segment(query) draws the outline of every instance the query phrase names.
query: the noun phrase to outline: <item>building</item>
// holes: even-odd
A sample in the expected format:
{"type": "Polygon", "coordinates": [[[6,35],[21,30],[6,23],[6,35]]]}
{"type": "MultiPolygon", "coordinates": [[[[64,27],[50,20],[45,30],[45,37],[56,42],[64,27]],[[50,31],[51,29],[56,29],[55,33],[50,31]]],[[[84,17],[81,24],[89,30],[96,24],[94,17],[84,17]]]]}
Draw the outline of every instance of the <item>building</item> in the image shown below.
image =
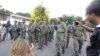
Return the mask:
{"type": "Polygon", "coordinates": [[[13,14],[11,16],[10,14],[10,19],[9,20],[13,26],[15,20],[19,22],[22,22],[23,19],[27,20],[26,21],[27,26],[29,23],[29,18],[27,17],[22,16],[13,14]]]}
{"type": "Polygon", "coordinates": [[[6,24],[8,20],[9,21],[10,21],[13,26],[15,20],[19,22],[22,22],[23,19],[27,20],[26,21],[27,26],[29,23],[29,18],[27,17],[22,16],[14,14],[12,14],[4,20],[1,16],[0,19],[1,17],[0,22],[2,24],[6,24]]]}

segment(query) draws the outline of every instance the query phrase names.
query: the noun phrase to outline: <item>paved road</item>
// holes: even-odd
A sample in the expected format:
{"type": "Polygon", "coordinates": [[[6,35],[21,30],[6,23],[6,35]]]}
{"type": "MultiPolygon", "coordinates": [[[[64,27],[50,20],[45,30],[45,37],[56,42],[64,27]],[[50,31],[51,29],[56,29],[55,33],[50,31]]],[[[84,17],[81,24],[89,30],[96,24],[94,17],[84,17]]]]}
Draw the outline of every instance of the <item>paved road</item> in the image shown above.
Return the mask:
{"type": "MultiPolygon", "coordinates": [[[[55,48],[55,43],[54,45],[55,38],[54,39],[52,42],[49,42],[48,46],[44,46],[43,50],[40,50],[36,48],[36,52],[37,56],[55,56],[56,53],[55,48]]],[[[4,42],[0,43],[0,56],[10,56],[10,50],[11,42],[13,41],[9,40],[11,38],[6,38],[6,40],[4,42]]],[[[73,39],[71,38],[70,40],[69,47],[70,48],[66,49],[66,53],[61,56],[73,56],[74,52],[73,51],[73,44],[72,46],[73,42],[73,39]]],[[[85,42],[82,49],[82,55],[80,56],[86,56],[85,50],[87,45],[87,42],[85,42]]],[[[34,45],[37,46],[37,45],[38,44],[34,45]]],[[[54,36],[55,37],[55,33],[54,36]]]]}

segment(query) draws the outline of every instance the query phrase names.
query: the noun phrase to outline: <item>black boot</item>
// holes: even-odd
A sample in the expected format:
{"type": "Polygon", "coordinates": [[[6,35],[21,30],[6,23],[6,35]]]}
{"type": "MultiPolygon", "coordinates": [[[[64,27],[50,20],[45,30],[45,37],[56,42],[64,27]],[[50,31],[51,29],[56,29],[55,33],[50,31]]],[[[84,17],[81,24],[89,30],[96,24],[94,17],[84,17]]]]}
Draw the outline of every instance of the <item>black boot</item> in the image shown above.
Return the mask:
{"type": "Polygon", "coordinates": [[[79,55],[78,51],[75,51],[75,56],[79,56],[79,55]]]}
{"type": "Polygon", "coordinates": [[[57,52],[57,56],[60,56],[60,52],[57,52]]]}
{"type": "Polygon", "coordinates": [[[62,48],[62,54],[66,53],[65,52],[65,48],[63,46],[62,48]]]}

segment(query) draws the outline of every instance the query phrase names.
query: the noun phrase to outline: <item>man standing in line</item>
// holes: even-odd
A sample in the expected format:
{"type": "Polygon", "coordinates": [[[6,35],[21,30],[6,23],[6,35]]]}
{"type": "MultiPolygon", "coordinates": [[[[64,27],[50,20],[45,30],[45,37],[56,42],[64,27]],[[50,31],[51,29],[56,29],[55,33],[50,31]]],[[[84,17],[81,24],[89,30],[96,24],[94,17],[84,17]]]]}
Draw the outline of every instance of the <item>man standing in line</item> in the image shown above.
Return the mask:
{"type": "Polygon", "coordinates": [[[35,31],[34,33],[35,29],[34,21],[30,21],[30,24],[28,26],[28,37],[29,35],[28,39],[29,37],[29,42],[32,43],[36,42],[35,41],[35,31]]]}
{"type": "Polygon", "coordinates": [[[49,44],[48,43],[48,36],[49,38],[48,33],[48,29],[49,31],[48,26],[48,21],[43,22],[45,23],[45,30],[44,28],[45,32],[45,45],[49,44]]]}
{"type": "Polygon", "coordinates": [[[57,26],[56,24],[57,28],[56,32],[57,30],[56,41],[56,46],[57,56],[60,56],[61,55],[60,52],[62,49],[62,54],[64,54],[65,50],[65,43],[66,31],[66,24],[62,21],[62,17],[59,17],[57,20],[57,26]],[[61,47],[61,48],[60,49],[60,47],[61,47]]]}
{"type": "Polygon", "coordinates": [[[39,48],[40,49],[42,49],[45,42],[45,31],[44,30],[45,28],[43,24],[43,23],[42,19],[40,22],[39,20],[38,31],[39,31],[38,34],[39,48]]]}
{"type": "Polygon", "coordinates": [[[22,35],[21,34],[22,26],[21,22],[18,22],[18,30],[17,28],[18,36],[22,35]]]}
{"type": "Polygon", "coordinates": [[[14,21],[14,25],[12,27],[12,31],[14,40],[16,40],[18,37],[18,30],[17,32],[18,26],[17,21],[14,21]]]}
{"type": "Polygon", "coordinates": [[[21,36],[24,40],[26,36],[26,30],[27,28],[26,27],[25,20],[24,19],[22,23],[21,27],[22,26],[21,32],[21,36]]]}
{"type": "Polygon", "coordinates": [[[83,41],[84,38],[82,37],[86,35],[84,35],[85,32],[83,28],[78,26],[77,21],[73,23],[75,24],[72,25],[72,31],[73,29],[72,33],[73,37],[73,42],[75,54],[75,56],[79,56],[80,53],[81,55],[81,51],[84,39],[83,41]]]}
{"type": "Polygon", "coordinates": [[[66,23],[66,33],[67,31],[66,36],[66,48],[68,48],[69,42],[71,35],[72,29],[71,24],[68,23],[68,20],[66,23]]]}

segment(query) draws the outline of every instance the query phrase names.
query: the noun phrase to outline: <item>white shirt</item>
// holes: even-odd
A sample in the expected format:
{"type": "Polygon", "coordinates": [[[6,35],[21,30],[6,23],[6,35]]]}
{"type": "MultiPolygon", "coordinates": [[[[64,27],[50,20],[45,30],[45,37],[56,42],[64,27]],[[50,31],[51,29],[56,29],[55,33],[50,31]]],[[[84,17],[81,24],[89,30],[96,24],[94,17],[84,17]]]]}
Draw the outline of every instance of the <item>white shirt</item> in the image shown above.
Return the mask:
{"type": "Polygon", "coordinates": [[[2,26],[0,26],[0,34],[2,31],[2,26]]]}
{"type": "Polygon", "coordinates": [[[95,27],[100,27],[100,24],[99,24],[95,27]]]}

